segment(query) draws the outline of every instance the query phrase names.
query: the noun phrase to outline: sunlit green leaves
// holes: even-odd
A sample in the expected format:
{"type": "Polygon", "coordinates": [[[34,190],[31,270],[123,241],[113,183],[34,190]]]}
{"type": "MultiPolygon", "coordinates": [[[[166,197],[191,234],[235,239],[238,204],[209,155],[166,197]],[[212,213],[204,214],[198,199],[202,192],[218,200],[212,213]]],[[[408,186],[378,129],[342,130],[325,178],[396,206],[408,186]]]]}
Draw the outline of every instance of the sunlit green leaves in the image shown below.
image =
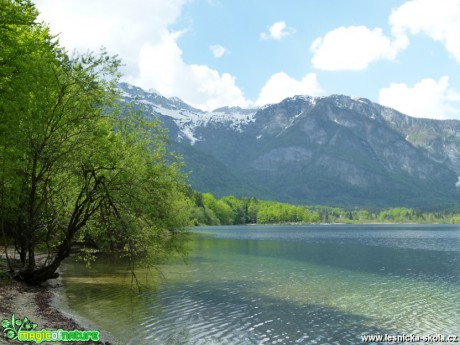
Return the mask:
{"type": "Polygon", "coordinates": [[[120,61],[117,57],[109,56],[105,50],[72,56],[59,46],[58,39],[50,35],[48,27],[36,21],[37,12],[29,1],[0,0],[0,36],[0,211],[1,228],[14,241],[24,266],[21,276],[29,276],[29,282],[46,279],[69,254],[72,242],[78,240],[106,250],[119,251],[133,258],[149,258],[149,262],[165,258],[173,251],[181,252],[178,229],[188,224],[189,207],[185,192],[185,176],[180,173],[181,162],[168,152],[166,133],[157,122],[148,120],[120,104],[118,86],[120,61]],[[34,252],[37,248],[47,251],[49,255],[45,265],[49,270],[38,270],[34,252]]]}

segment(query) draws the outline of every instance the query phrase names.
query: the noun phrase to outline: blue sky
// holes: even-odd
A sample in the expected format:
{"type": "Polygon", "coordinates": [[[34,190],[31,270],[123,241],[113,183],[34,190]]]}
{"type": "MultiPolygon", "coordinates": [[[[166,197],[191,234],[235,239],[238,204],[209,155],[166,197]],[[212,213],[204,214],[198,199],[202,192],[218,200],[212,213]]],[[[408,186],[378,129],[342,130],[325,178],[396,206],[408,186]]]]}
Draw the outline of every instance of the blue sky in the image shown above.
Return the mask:
{"type": "Polygon", "coordinates": [[[460,0],[321,0],[287,0],[281,1],[241,0],[37,0],[37,6],[44,21],[49,23],[53,32],[60,33],[61,44],[70,50],[87,51],[104,46],[113,54],[117,54],[124,60],[124,80],[147,89],[155,89],[167,97],[176,96],[199,108],[210,110],[224,105],[249,107],[278,102],[287,97],[299,94],[318,96],[341,94],[366,98],[397,109],[409,115],[442,119],[460,117],[460,0]]]}

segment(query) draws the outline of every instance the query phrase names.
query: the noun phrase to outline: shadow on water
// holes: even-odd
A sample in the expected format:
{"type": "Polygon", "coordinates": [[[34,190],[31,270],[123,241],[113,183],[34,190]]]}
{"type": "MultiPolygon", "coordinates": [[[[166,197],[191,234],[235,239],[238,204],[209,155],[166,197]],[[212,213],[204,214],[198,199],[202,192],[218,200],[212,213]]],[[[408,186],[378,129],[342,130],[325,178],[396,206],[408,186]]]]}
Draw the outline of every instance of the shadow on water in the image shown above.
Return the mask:
{"type": "MultiPolygon", "coordinates": [[[[139,277],[142,283],[140,287],[131,279],[131,273],[124,262],[115,258],[101,257],[89,268],[77,260],[71,260],[62,267],[65,290],[68,303],[71,308],[100,326],[102,330],[115,334],[114,329],[124,329],[125,325],[130,324],[133,319],[145,309],[146,301],[141,291],[155,292],[160,278],[157,271],[153,270],[148,273],[142,272],[139,277]]],[[[156,303],[155,294],[150,294],[149,303],[156,303]]]]}
{"type": "Polygon", "coordinates": [[[274,344],[352,344],[361,343],[361,335],[372,334],[400,334],[397,330],[374,326],[376,320],[365,316],[345,312],[326,306],[315,304],[301,304],[264,295],[244,288],[245,280],[219,283],[191,284],[183,283],[175,284],[174,289],[161,291],[145,291],[138,296],[135,308],[128,314],[124,308],[132,297],[125,290],[111,286],[112,291],[106,295],[107,290],[98,289],[99,285],[90,286],[86,284],[72,283],[71,291],[86,291],[85,302],[91,304],[111,320],[105,328],[127,344],[165,344],[170,345],[227,344],[244,345],[269,343],[274,344]]]}
{"type": "MultiPolygon", "coordinates": [[[[382,328],[369,325],[376,320],[360,315],[348,313],[328,306],[308,303],[301,304],[283,299],[276,298],[248,290],[242,290],[241,287],[244,282],[235,282],[229,285],[225,283],[202,286],[196,284],[193,298],[217,306],[224,300],[226,304],[233,307],[240,306],[244,313],[234,315],[230,320],[234,323],[231,328],[256,332],[258,343],[264,339],[271,342],[277,339],[279,344],[289,344],[300,343],[305,344],[316,343],[323,344],[336,342],[353,344],[361,342],[360,335],[369,334],[398,334],[396,330],[382,328]]],[[[204,309],[204,314],[200,316],[205,319],[212,319],[214,310],[204,309]],[[211,312],[209,316],[205,314],[211,312]]],[[[231,310],[226,311],[224,307],[221,313],[224,322],[229,321],[226,316],[231,310]]],[[[234,342],[229,340],[229,344],[234,342]]],[[[188,287],[184,286],[184,290],[188,287]]]]}

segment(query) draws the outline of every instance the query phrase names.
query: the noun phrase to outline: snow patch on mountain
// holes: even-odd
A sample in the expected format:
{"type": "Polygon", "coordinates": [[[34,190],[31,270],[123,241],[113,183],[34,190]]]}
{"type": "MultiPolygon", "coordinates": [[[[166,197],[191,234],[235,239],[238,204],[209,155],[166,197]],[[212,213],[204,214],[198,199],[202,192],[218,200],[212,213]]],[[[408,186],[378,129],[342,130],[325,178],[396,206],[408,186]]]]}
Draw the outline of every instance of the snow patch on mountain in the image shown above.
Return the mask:
{"type": "Polygon", "coordinates": [[[121,96],[125,101],[129,101],[140,106],[147,112],[154,115],[166,116],[172,118],[179,128],[178,139],[188,139],[192,145],[201,140],[196,134],[197,127],[203,127],[222,124],[236,131],[242,132],[245,126],[255,121],[255,114],[258,109],[244,109],[237,107],[223,107],[210,112],[206,112],[192,107],[187,104],[177,97],[166,98],[154,90],[145,91],[142,89],[126,83],[120,83],[121,96]]]}

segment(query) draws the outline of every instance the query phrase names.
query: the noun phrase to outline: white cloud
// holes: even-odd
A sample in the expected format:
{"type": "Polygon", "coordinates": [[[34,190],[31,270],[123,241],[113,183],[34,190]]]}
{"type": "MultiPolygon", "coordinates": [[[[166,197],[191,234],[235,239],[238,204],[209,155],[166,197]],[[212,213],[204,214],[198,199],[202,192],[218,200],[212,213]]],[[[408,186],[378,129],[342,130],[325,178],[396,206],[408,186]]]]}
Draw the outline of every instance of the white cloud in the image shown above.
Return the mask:
{"type": "Polygon", "coordinates": [[[227,49],[224,47],[220,45],[211,45],[209,48],[215,58],[219,58],[228,53],[227,49]]]}
{"type": "Polygon", "coordinates": [[[126,65],[125,72],[132,74],[138,71],[137,60],[139,51],[144,43],[158,41],[167,30],[168,26],[172,24],[179,18],[183,6],[188,0],[133,0],[129,2],[122,0],[104,0],[92,1],[88,0],[74,1],[52,0],[35,0],[37,7],[41,13],[40,18],[51,25],[52,32],[60,34],[59,39],[61,44],[71,51],[75,49],[84,52],[88,50],[98,50],[100,46],[105,46],[111,54],[118,54],[126,65]]]}
{"type": "Polygon", "coordinates": [[[405,3],[395,10],[394,10],[389,19],[393,32],[397,35],[404,35],[408,33],[415,35],[421,33],[425,34],[434,40],[441,42],[457,61],[460,62],[460,0],[413,0],[405,3]]]}
{"type": "Polygon", "coordinates": [[[399,51],[407,46],[408,42],[406,38],[402,36],[392,40],[385,36],[380,28],[376,28],[372,30],[364,26],[352,26],[348,27],[340,27],[328,32],[325,36],[315,39],[311,46],[311,49],[314,55],[312,59],[313,66],[322,70],[361,70],[366,69],[371,62],[384,59],[389,60],[393,60],[399,51]]]}
{"type": "Polygon", "coordinates": [[[254,105],[261,106],[266,104],[277,103],[288,97],[291,97],[297,95],[304,95],[317,96],[323,93],[322,89],[318,81],[315,73],[310,73],[304,76],[301,80],[297,80],[288,76],[285,72],[281,72],[271,76],[267,83],[262,88],[258,98],[254,105]]]}
{"type": "Polygon", "coordinates": [[[441,42],[457,61],[460,62],[460,0],[412,0],[405,3],[393,11],[389,18],[392,33],[391,37],[385,36],[380,28],[370,29],[364,26],[339,27],[316,39],[311,46],[313,54],[312,63],[314,67],[324,70],[365,70],[371,62],[382,60],[394,60],[399,52],[406,48],[409,44],[409,34],[415,35],[422,33],[434,40],[441,42]]]}
{"type": "Polygon", "coordinates": [[[460,120],[460,113],[459,109],[460,101],[460,92],[449,87],[449,80],[447,76],[444,76],[437,81],[429,78],[422,80],[411,87],[403,83],[392,83],[389,87],[381,89],[379,95],[379,103],[393,108],[401,112],[411,116],[438,119],[456,118],[460,120]],[[453,105],[457,102],[457,108],[453,105]]]}
{"type": "Polygon", "coordinates": [[[249,106],[249,101],[245,99],[242,90],[237,86],[235,77],[227,73],[221,73],[203,65],[190,65],[184,62],[177,39],[187,31],[171,32],[169,26],[176,22],[180,15],[182,8],[189,0],[133,0],[129,2],[122,0],[74,1],[52,0],[37,0],[37,8],[42,12],[41,19],[50,23],[53,32],[61,32],[60,43],[70,50],[76,49],[79,51],[96,50],[101,46],[106,46],[110,54],[118,54],[126,65],[125,72],[125,80],[146,89],[154,88],[166,96],[176,96],[196,107],[208,110],[226,105],[233,106],[249,106]]]}
{"type": "Polygon", "coordinates": [[[280,22],[276,22],[269,27],[268,32],[263,32],[260,34],[260,38],[264,40],[280,40],[284,37],[292,34],[296,32],[294,28],[287,27],[286,23],[283,21],[278,21],[280,22]]]}
{"type": "Polygon", "coordinates": [[[182,51],[176,42],[181,33],[166,33],[159,42],[146,44],[141,49],[139,56],[140,73],[138,77],[127,80],[144,88],[154,88],[167,97],[175,96],[179,97],[188,103],[200,109],[211,110],[225,105],[247,107],[250,103],[236,84],[236,78],[228,73],[220,73],[205,65],[187,64],[182,60],[182,51]]]}

